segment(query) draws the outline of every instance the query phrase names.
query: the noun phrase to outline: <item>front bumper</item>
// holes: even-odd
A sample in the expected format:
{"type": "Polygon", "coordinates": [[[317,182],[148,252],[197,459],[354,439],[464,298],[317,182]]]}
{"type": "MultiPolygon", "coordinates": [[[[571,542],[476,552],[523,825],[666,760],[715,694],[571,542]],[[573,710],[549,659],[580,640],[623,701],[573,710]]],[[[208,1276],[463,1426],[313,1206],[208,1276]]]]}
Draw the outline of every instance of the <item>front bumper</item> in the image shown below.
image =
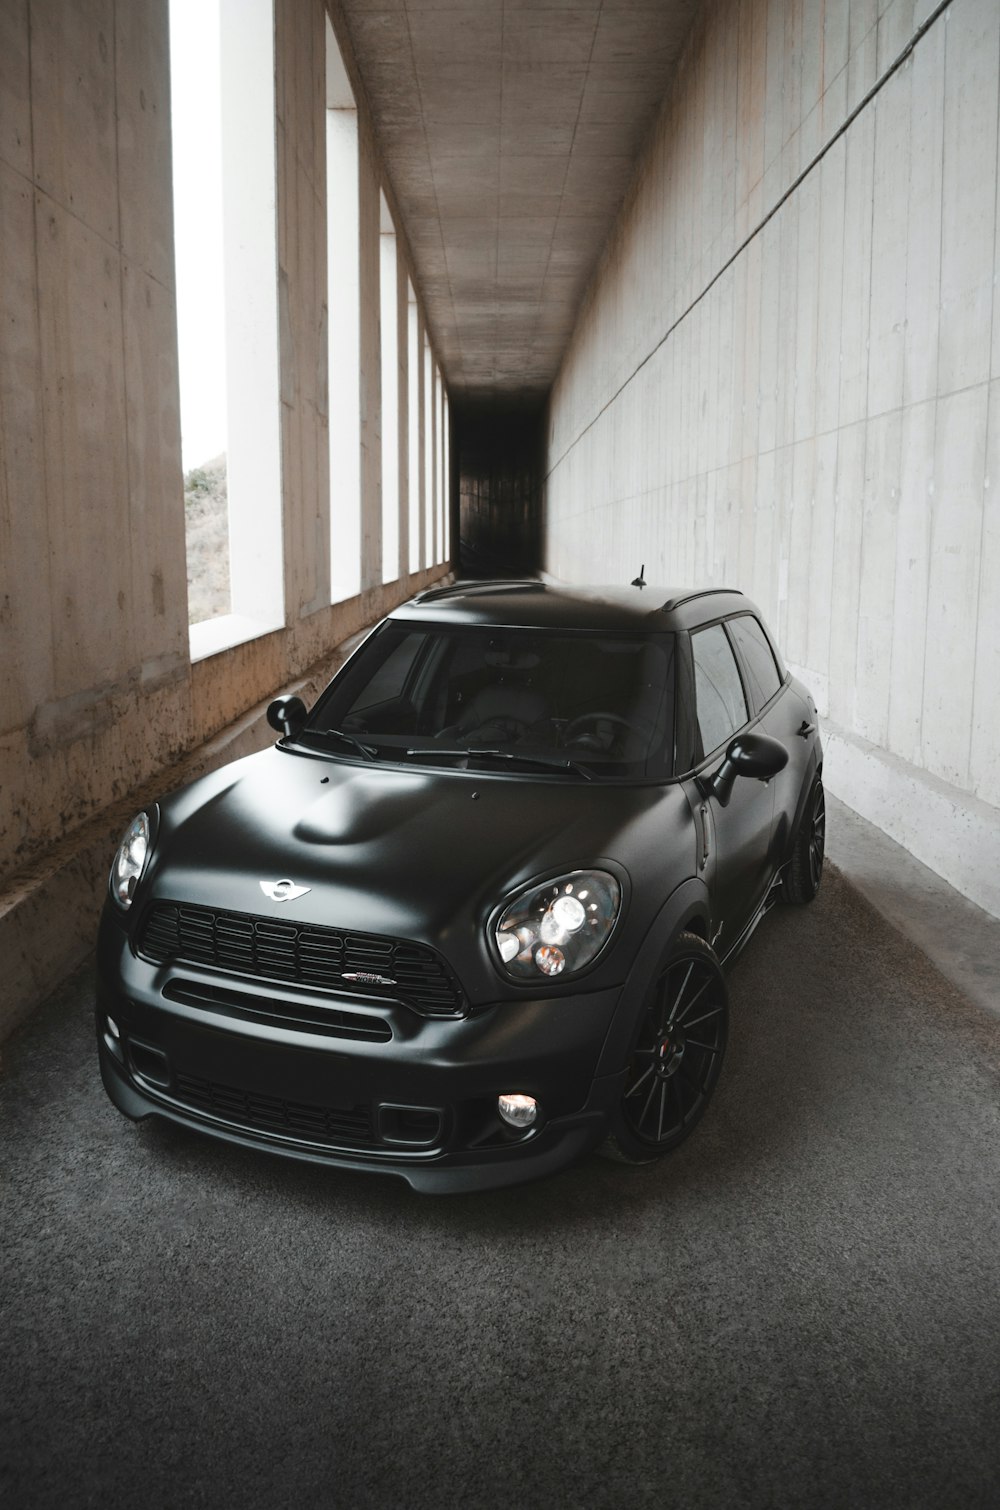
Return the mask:
{"type": "Polygon", "coordinates": [[[106,917],[100,935],[97,1031],[102,1078],[114,1105],[133,1120],[156,1115],[227,1141],[311,1162],[398,1176],[418,1191],[451,1193],[525,1182],[562,1168],[601,1141],[621,1091],[621,1076],[594,1076],[620,994],[619,988],[567,997],[504,1001],[464,1019],[425,1019],[401,1006],[250,981],[187,965],[154,965],[133,955],[123,929],[106,917]],[[497,1096],[516,1091],[536,1097],[542,1111],[538,1124],[526,1132],[509,1128],[497,1117],[497,1096]]]}

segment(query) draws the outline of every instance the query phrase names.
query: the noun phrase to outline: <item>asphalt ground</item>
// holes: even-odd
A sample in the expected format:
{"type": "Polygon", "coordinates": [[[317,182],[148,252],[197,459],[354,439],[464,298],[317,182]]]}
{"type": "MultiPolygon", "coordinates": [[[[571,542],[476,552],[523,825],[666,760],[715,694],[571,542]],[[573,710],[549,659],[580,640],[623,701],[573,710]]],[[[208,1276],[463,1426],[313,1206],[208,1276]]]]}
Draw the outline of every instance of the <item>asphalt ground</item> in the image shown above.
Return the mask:
{"type": "Polygon", "coordinates": [[[91,1035],[92,975],[82,971],[8,1043],[3,1054],[0,1315],[0,1488],[5,1506],[665,1507],[997,1507],[1000,1496],[1000,1020],[963,997],[830,870],[811,908],[773,912],[732,974],[733,1028],[715,1103],[693,1138],[662,1165],[634,1171],[592,1157],[548,1181],[477,1197],[419,1198],[399,1182],[293,1165],[158,1125],[129,1125],[104,1098],[91,1035]]]}

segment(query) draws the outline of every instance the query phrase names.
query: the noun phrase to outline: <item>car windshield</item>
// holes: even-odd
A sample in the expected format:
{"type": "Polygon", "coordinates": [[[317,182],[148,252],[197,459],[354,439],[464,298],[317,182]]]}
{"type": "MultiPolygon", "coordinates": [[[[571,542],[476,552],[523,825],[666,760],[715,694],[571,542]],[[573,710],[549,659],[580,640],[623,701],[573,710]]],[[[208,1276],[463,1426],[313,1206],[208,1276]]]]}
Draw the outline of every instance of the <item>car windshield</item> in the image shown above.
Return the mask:
{"type": "Polygon", "coordinates": [[[408,624],[390,620],[366,642],[321,697],[297,740],[345,758],[514,772],[577,779],[662,779],[672,774],[675,638],[669,634],[638,635],[530,628],[408,624]]]}

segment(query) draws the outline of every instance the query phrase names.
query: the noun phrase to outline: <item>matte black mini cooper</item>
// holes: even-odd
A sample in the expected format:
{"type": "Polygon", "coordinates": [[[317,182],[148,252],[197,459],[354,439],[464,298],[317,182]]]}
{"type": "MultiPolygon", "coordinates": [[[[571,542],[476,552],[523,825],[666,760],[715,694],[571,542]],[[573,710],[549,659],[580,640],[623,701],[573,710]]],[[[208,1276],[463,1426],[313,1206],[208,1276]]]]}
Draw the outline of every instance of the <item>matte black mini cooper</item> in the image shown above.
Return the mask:
{"type": "Polygon", "coordinates": [[[698,1122],[716,1085],[726,1044],[728,1004],[723,971],[773,901],[809,902],[821,882],[825,808],[815,706],[788,672],[756,609],[740,593],[565,589],[529,581],[460,584],[423,593],[377,626],[308,713],[298,697],[280,697],[268,710],[277,746],[216,771],[136,816],[115,858],[100,933],[97,1025],[102,1077],[113,1102],[130,1118],[159,1116],[237,1143],[331,1165],[397,1174],[418,1190],[457,1191],[516,1183],[554,1171],[594,1147],[630,1162],[650,1161],[678,1144],[698,1122]]]}

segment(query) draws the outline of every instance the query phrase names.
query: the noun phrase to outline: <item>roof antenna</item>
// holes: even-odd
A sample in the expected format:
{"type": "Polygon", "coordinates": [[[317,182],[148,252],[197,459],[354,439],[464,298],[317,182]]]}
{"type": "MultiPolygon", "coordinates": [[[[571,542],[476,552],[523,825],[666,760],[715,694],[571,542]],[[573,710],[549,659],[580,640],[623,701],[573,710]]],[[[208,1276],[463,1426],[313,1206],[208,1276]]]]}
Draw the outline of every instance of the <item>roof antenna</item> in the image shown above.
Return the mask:
{"type": "Polygon", "coordinates": [[[638,577],[632,580],[631,585],[642,589],[647,585],[644,577],[645,565],[643,563],[640,569],[640,573],[638,577]]]}

